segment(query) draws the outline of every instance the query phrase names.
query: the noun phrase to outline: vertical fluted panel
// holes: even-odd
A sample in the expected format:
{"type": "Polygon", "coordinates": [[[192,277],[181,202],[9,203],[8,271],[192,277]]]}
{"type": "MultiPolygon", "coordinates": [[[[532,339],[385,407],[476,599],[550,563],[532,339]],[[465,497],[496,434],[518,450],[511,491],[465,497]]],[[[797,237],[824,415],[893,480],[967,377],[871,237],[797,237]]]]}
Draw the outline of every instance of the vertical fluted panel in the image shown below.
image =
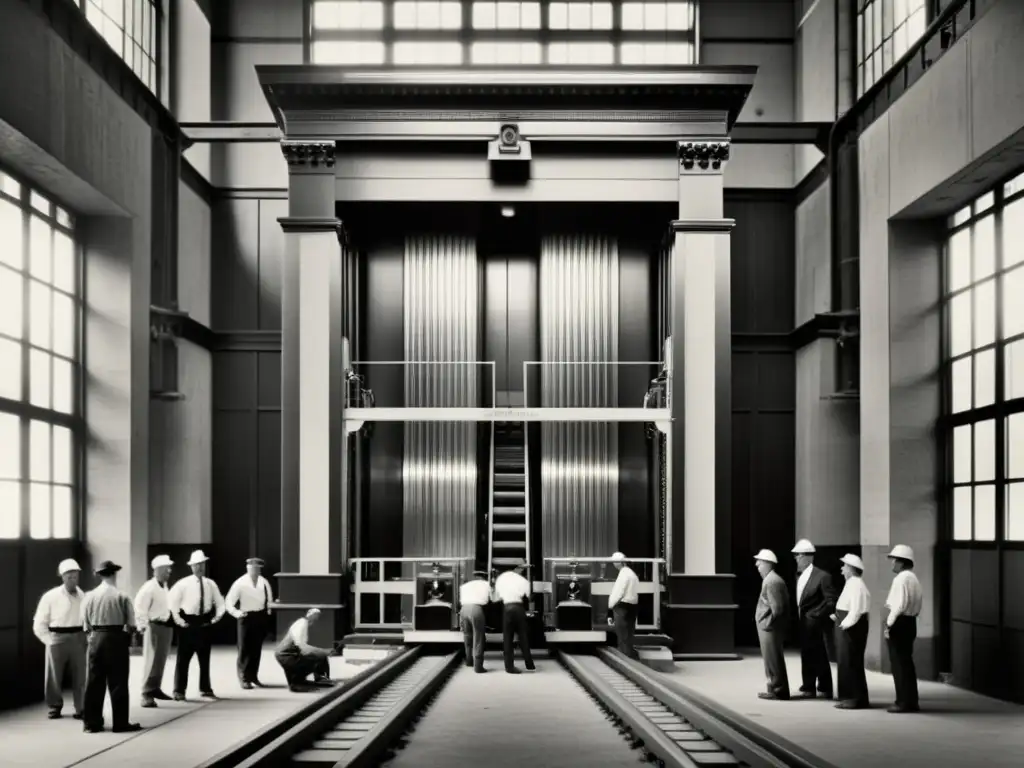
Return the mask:
{"type": "MultiPolygon", "coordinates": [[[[618,429],[615,423],[542,423],[541,435],[541,534],[543,557],[608,555],[618,547],[618,429]]],[[[542,239],[540,266],[540,345],[542,361],[558,363],[614,362],[618,360],[619,268],[617,242],[611,238],[587,235],[548,236],[542,239]]],[[[618,367],[603,365],[542,365],[540,403],[544,407],[618,407],[618,367]]]]}
{"type": "MultiPolygon", "coordinates": [[[[463,422],[405,423],[403,475],[403,536],[405,556],[475,557],[476,542],[477,481],[476,424],[463,422]]],[[[404,264],[404,333],[405,361],[417,362],[469,362],[478,360],[479,294],[479,272],[475,240],[461,236],[425,235],[406,238],[404,264]]],[[[404,375],[405,407],[474,407],[478,405],[479,365],[406,365],[404,375]]]]}

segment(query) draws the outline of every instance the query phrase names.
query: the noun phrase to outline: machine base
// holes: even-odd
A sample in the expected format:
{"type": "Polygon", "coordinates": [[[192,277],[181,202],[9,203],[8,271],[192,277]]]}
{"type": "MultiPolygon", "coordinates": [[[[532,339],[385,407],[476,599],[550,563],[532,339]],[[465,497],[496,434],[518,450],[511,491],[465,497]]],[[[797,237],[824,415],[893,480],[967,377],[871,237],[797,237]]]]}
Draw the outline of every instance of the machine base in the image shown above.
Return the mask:
{"type": "Polygon", "coordinates": [[[553,631],[545,631],[545,638],[548,643],[552,644],[567,643],[596,643],[603,644],[607,642],[607,632],[603,631],[564,631],[557,630],[553,631]]]}

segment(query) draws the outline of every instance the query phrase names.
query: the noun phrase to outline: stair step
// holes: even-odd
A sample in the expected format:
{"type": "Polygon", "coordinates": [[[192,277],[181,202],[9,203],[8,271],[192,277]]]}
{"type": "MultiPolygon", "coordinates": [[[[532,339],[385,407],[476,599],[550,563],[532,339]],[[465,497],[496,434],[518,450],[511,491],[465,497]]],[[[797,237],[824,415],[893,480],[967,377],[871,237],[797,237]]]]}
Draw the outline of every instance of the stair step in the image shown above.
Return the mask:
{"type": "Polygon", "coordinates": [[[493,515],[496,517],[500,515],[504,517],[525,517],[525,507],[516,507],[510,506],[508,507],[493,507],[493,515]]]}
{"type": "Polygon", "coordinates": [[[494,523],[491,528],[496,532],[525,532],[526,528],[525,523],[494,523]]]}
{"type": "Polygon", "coordinates": [[[494,490],[494,500],[497,501],[501,500],[512,501],[520,501],[524,500],[525,494],[525,490],[494,490]]]}
{"type": "Polygon", "coordinates": [[[518,565],[523,558],[507,557],[492,557],[492,565],[497,566],[503,566],[518,565]]]}
{"type": "Polygon", "coordinates": [[[511,549],[520,549],[525,550],[526,544],[523,540],[517,541],[492,541],[492,549],[502,549],[506,550],[511,549]]]}

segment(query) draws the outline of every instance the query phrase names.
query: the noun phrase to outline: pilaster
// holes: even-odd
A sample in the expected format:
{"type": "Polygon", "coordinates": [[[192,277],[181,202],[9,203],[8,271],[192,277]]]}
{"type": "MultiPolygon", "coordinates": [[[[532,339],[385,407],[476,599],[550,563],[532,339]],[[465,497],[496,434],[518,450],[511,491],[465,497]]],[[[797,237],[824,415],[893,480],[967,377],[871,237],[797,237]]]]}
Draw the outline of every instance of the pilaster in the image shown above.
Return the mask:
{"type": "Polygon", "coordinates": [[[668,241],[673,245],[669,276],[671,340],[670,399],[673,418],[670,439],[671,504],[670,509],[671,535],[668,620],[676,654],[717,657],[734,655],[734,605],[731,562],[731,325],[730,234],[735,222],[724,217],[723,173],[730,154],[730,143],[723,137],[679,141],[679,218],[671,223],[668,241]]]}
{"type": "Polygon", "coordinates": [[[283,140],[282,150],[289,169],[289,215],[279,221],[286,234],[286,251],[282,269],[282,573],[277,574],[279,584],[278,623],[281,630],[310,607],[318,607],[325,612],[324,635],[319,645],[345,631],[345,598],[342,575],[345,541],[343,474],[346,440],[343,429],[344,385],[342,346],[344,230],[335,213],[334,142],[283,140]]]}

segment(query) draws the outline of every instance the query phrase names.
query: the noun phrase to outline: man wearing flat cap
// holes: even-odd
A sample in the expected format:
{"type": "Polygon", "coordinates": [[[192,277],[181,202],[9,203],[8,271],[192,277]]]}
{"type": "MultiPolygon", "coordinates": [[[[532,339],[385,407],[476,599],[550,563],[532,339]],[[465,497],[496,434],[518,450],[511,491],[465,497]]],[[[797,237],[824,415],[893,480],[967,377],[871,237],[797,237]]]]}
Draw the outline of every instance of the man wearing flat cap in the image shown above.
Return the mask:
{"type": "Polygon", "coordinates": [[[189,670],[193,655],[197,658],[199,665],[199,688],[201,696],[211,699],[215,698],[210,677],[211,627],[222,618],[225,611],[225,603],[217,584],[205,575],[208,559],[202,550],[195,550],[187,563],[194,574],[176,582],[170,591],[168,599],[172,619],[180,626],[175,666],[173,699],[177,701],[185,701],[189,670]]]}
{"type": "Polygon", "coordinates": [[[85,596],[82,605],[83,626],[88,635],[88,669],[84,703],[83,725],[86,733],[96,733],[104,731],[103,708],[105,693],[109,691],[112,714],[112,729],[116,734],[141,730],[140,724],[129,722],[129,687],[130,644],[135,628],[135,617],[131,599],[116,587],[116,575],[122,567],[108,560],[102,562],[95,572],[101,579],[101,584],[85,596]]]}
{"type": "Polygon", "coordinates": [[[260,574],[265,564],[262,558],[252,557],[246,561],[246,574],[238,578],[229,589],[225,601],[227,610],[237,621],[237,673],[242,689],[251,689],[255,686],[263,687],[258,677],[264,642],[269,631],[272,611],[273,594],[268,581],[260,574]]]}
{"type": "Polygon", "coordinates": [[[525,561],[519,560],[513,568],[506,571],[497,577],[494,587],[495,597],[503,603],[503,654],[506,673],[520,674],[521,670],[514,666],[514,639],[518,640],[527,671],[536,671],[529,645],[526,608],[532,595],[532,584],[523,575],[526,570],[525,561]]]}
{"type": "Polygon", "coordinates": [[[46,701],[50,720],[60,718],[64,702],[62,687],[65,674],[70,674],[71,680],[75,719],[82,719],[84,693],[86,682],[86,638],[82,625],[81,610],[84,594],[78,585],[81,568],[74,559],[66,559],[59,563],[58,572],[63,584],[48,591],[41,598],[33,619],[33,632],[46,647],[44,681],[46,701]]]}
{"type": "Polygon", "coordinates": [[[151,560],[153,577],[142,586],[136,597],[134,605],[138,629],[144,634],[142,704],[143,708],[156,708],[156,700],[170,700],[170,696],[162,691],[162,679],[173,636],[174,624],[170,614],[168,581],[173,562],[169,556],[161,554],[151,560]]]}
{"type": "Polygon", "coordinates": [[[486,672],[483,661],[486,641],[486,625],[484,608],[491,600],[492,592],[486,571],[474,571],[472,579],[461,586],[459,595],[460,611],[460,624],[463,634],[465,646],[465,665],[474,667],[475,672],[480,673],[486,672]]]}

